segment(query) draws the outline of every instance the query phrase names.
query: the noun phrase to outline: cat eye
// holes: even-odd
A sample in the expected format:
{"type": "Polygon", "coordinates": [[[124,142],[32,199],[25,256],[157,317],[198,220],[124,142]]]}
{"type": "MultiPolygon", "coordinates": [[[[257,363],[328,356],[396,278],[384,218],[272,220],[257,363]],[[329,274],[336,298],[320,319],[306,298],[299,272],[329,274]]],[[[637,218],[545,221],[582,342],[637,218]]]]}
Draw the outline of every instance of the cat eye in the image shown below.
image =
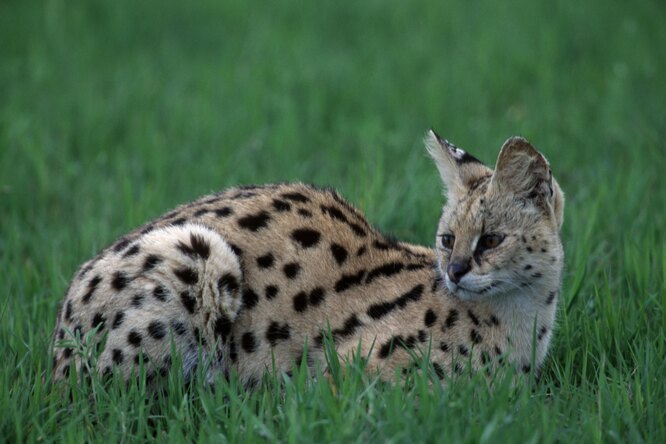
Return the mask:
{"type": "Polygon", "coordinates": [[[445,234],[441,236],[441,243],[444,248],[449,250],[453,249],[453,248],[455,241],[455,236],[454,236],[450,234],[445,234]]]}
{"type": "Polygon", "coordinates": [[[497,247],[501,244],[504,239],[504,235],[494,234],[486,234],[482,235],[477,244],[477,249],[483,250],[492,249],[497,247]]]}

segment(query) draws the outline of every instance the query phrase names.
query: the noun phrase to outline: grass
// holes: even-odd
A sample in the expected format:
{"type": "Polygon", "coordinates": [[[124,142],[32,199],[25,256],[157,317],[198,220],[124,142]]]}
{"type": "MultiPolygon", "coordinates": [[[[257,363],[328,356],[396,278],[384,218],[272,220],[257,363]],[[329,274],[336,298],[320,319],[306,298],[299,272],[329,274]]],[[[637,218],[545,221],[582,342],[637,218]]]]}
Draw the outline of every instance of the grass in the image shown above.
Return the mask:
{"type": "Polygon", "coordinates": [[[401,442],[666,442],[666,185],[663,178],[666,165],[666,56],[666,7],[655,1],[590,0],[585,2],[513,1],[394,1],[278,2],[45,0],[40,2],[5,1],[0,4],[0,340],[0,435],[8,442],[63,441],[123,442],[156,438],[160,441],[401,442]],[[186,390],[175,373],[158,396],[147,396],[141,382],[128,386],[91,383],[65,393],[44,381],[50,368],[48,346],[58,303],[78,265],[122,233],[184,201],[238,183],[299,180],[337,187],[381,228],[407,240],[431,245],[442,200],[436,171],[424,156],[420,138],[429,125],[457,144],[492,164],[503,140],[512,134],[524,134],[546,154],[568,198],[563,236],[568,266],[559,308],[559,328],[540,380],[515,390],[501,380],[492,391],[478,378],[427,391],[427,375],[403,386],[381,384],[352,365],[336,388],[299,370],[291,381],[275,374],[250,393],[232,381],[220,381],[215,391],[198,382],[186,390]]]}

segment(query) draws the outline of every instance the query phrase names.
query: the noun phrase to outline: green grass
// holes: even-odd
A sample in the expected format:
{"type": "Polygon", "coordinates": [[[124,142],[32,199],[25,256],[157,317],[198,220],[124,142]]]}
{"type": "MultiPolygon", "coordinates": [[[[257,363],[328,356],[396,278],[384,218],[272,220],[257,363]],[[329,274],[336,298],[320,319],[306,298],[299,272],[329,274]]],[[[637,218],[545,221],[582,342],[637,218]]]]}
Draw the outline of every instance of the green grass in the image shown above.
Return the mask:
{"type": "Polygon", "coordinates": [[[0,435],[5,441],[132,441],[136,439],[311,442],[315,441],[666,442],[666,180],[666,82],[666,8],[658,1],[589,0],[584,2],[498,1],[199,1],[56,0],[16,1],[0,3],[0,357],[0,435]],[[436,172],[425,156],[420,138],[429,126],[490,164],[507,136],[524,134],[546,154],[568,198],[563,236],[568,266],[559,308],[559,329],[540,380],[517,389],[500,382],[492,391],[478,378],[428,390],[426,376],[404,386],[381,384],[352,366],[335,391],[325,379],[312,380],[300,371],[291,382],[276,374],[249,393],[232,382],[219,381],[215,391],[198,382],[186,390],[175,373],[157,396],[147,396],[141,382],[130,386],[89,384],[66,392],[45,382],[50,370],[48,347],[58,302],[77,266],[122,233],[184,201],[238,183],[299,180],[337,187],[381,228],[409,241],[431,244],[442,200],[436,172]]]}

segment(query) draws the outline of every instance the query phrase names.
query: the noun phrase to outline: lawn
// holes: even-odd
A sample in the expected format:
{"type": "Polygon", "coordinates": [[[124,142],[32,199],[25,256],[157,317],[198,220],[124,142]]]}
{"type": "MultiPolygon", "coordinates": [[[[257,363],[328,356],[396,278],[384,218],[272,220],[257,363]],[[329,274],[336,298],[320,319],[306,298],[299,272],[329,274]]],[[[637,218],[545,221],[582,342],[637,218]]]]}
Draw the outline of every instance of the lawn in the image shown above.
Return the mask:
{"type": "Polygon", "coordinates": [[[0,441],[158,441],[403,442],[666,442],[666,77],[666,8],[663,2],[607,0],[556,2],[542,0],[350,1],[248,1],[8,0],[0,3],[0,357],[0,441]],[[234,184],[297,180],[336,187],[383,230],[413,242],[432,245],[442,200],[436,169],[427,158],[420,139],[429,127],[492,165],[505,138],[523,134],[545,153],[568,198],[563,234],[567,263],[556,338],[540,378],[515,388],[500,380],[491,390],[481,378],[462,378],[445,387],[426,388],[429,375],[417,376],[407,384],[381,384],[352,366],[337,386],[297,370],[292,380],[275,374],[252,392],[221,379],[214,390],[199,382],[184,388],[175,372],[158,394],[147,394],[144,384],[92,383],[70,389],[49,385],[49,343],[58,304],[77,266],[126,231],[180,203],[234,184]]]}

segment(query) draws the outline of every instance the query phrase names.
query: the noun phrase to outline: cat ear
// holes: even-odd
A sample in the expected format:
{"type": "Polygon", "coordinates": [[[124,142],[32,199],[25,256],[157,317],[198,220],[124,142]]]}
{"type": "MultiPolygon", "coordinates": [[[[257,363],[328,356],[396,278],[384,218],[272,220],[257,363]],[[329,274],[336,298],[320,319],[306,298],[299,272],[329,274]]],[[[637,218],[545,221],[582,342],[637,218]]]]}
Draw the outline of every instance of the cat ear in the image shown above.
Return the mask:
{"type": "Polygon", "coordinates": [[[476,182],[482,177],[489,176],[492,171],[477,159],[439,136],[431,129],[427,133],[424,139],[425,146],[428,152],[433,159],[438,169],[441,178],[445,186],[449,200],[453,200],[467,192],[470,186],[476,182]]]}
{"type": "Polygon", "coordinates": [[[545,206],[551,210],[559,227],[563,220],[564,198],[562,191],[553,177],[548,161],[526,139],[519,137],[512,137],[505,142],[500,152],[490,185],[496,187],[502,192],[509,192],[520,197],[531,200],[538,205],[545,206]]]}

